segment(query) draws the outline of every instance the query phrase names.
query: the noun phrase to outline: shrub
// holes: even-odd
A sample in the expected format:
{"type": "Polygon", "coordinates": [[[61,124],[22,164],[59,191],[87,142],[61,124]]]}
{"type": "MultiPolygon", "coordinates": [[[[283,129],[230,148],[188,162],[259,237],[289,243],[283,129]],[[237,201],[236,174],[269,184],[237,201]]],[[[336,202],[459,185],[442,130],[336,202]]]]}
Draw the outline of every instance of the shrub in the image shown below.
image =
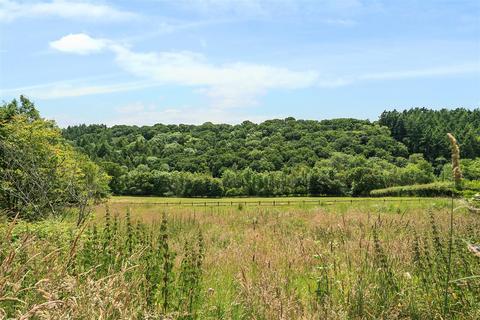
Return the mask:
{"type": "Polygon", "coordinates": [[[480,181],[478,180],[468,181],[464,180],[463,183],[462,188],[463,186],[462,194],[466,197],[471,197],[476,194],[480,192],[480,181]]]}
{"type": "Polygon", "coordinates": [[[405,196],[428,197],[432,197],[451,196],[452,194],[456,196],[460,194],[459,192],[454,189],[453,183],[449,182],[436,182],[434,183],[416,185],[401,186],[372,190],[369,195],[376,197],[395,196],[405,196]]]}
{"type": "Polygon", "coordinates": [[[62,137],[60,129],[52,122],[40,118],[32,103],[22,96],[20,107],[16,101],[0,106],[0,207],[8,216],[13,217],[18,214],[21,219],[39,220],[51,215],[56,216],[63,215],[67,208],[72,207],[79,208],[78,221],[81,222],[86,216],[89,205],[100,200],[108,195],[108,189],[109,177],[94,163],[87,156],[80,153],[72,147],[66,139],[62,137]]]}

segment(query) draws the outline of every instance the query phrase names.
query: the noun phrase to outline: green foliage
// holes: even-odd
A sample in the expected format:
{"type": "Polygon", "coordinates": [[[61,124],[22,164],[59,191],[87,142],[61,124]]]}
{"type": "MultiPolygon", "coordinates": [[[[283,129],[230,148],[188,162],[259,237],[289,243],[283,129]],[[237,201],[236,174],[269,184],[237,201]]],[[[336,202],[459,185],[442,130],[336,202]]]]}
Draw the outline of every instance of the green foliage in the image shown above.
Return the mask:
{"type": "MultiPolygon", "coordinates": [[[[314,195],[367,195],[370,190],[377,188],[414,183],[427,183],[435,180],[432,166],[420,156],[410,160],[405,160],[401,167],[379,158],[366,158],[362,156],[353,156],[341,153],[333,153],[331,158],[319,161],[312,167],[304,165],[294,167],[280,171],[258,172],[250,168],[239,170],[226,169],[218,179],[204,173],[193,173],[187,172],[150,170],[148,166],[143,164],[129,171],[125,169],[117,170],[123,174],[113,178],[112,190],[118,194],[131,195],[145,195],[195,197],[248,196],[314,195]]],[[[111,168],[119,166],[108,162],[109,169],[105,168],[106,172],[113,172],[111,168]]]]}
{"type": "Polygon", "coordinates": [[[63,138],[59,129],[54,123],[40,118],[33,104],[27,99],[22,96],[20,106],[15,100],[0,107],[0,207],[10,216],[14,216],[18,213],[20,217],[32,220],[40,219],[50,215],[62,215],[67,207],[78,206],[82,213],[90,202],[99,200],[108,194],[108,176],[101,171],[99,167],[85,156],[77,151],[63,138]]]}
{"type": "Polygon", "coordinates": [[[226,169],[242,170],[248,168],[258,172],[275,171],[300,165],[313,166],[317,160],[328,158],[334,151],[353,155],[376,156],[391,161],[398,157],[407,155],[405,147],[391,138],[387,129],[367,121],[351,119],[341,119],[320,121],[308,121],[289,118],[282,120],[270,120],[258,125],[250,122],[245,122],[239,125],[215,125],[208,123],[199,126],[187,125],[158,125],[141,127],[131,126],[116,126],[109,128],[99,125],[70,127],[64,130],[64,136],[95,160],[113,162],[126,167],[131,170],[142,164],[147,165],[152,170],[208,173],[214,177],[220,177],[226,169]]]}
{"type": "MultiPolygon", "coordinates": [[[[215,125],[208,123],[199,126],[187,125],[155,125],[150,127],[116,126],[109,128],[99,125],[69,127],[63,131],[64,136],[101,165],[113,177],[110,186],[114,194],[196,196],[249,195],[266,196],[298,194],[302,195],[311,194],[338,195],[351,193],[352,182],[339,177],[338,170],[328,161],[336,157],[358,158],[356,166],[370,165],[369,159],[391,164],[397,163],[399,158],[405,159],[408,154],[406,148],[391,137],[388,129],[367,121],[348,119],[309,121],[288,118],[283,120],[270,120],[260,124],[247,122],[237,125],[215,125]]],[[[362,190],[354,193],[362,194],[366,192],[362,190]]]]}
{"type": "Polygon", "coordinates": [[[317,121],[296,120],[292,118],[266,121],[258,125],[247,121],[238,125],[215,125],[209,122],[199,126],[190,125],[116,126],[109,128],[103,125],[79,126],[69,127],[63,131],[64,136],[101,165],[112,177],[110,187],[115,194],[197,197],[240,196],[318,195],[368,195],[371,190],[396,186],[433,183],[438,178],[445,181],[445,171],[449,164],[450,153],[446,132],[451,130],[461,143],[462,156],[466,158],[465,179],[478,179],[476,158],[480,153],[478,138],[480,123],[478,110],[469,111],[464,109],[434,111],[425,109],[413,109],[405,112],[384,112],[377,123],[352,119],[341,119],[317,121]]]}
{"type": "Polygon", "coordinates": [[[410,153],[423,153],[426,159],[432,162],[441,157],[446,159],[450,159],[450,146],[446,134],[450,132],[455,136],[460,143],[461,158],[467,158],[472,159],[480,156],[480,109],[469,110],[461,108],[450,110],[445,109],[437,110],[432,110],[424,108],[415,108],[400,112],[396,110],[383,112],[379,120],[379,124],[387,127],[391,130],[393,138],[405,145],[410,153]]]}
{"type": "MultiPolygon", "coordinates": [[[[107,208],[103,220],[100,212],[83,228],[77,228],[65,221],[16,222],[0,224],[0,276],[2,283],[0,294],[0,317],[9,319],[248,319],[478,319],[480,314],[479,296],[480,292],[478,251],[469,252],[478,244],[480,225],[478,217],[463,210],[452,211],[454,203],[447,199],[436,199],[421,202],[385,205],[382,200],[333,204],[327,207],[305,208],[285,208],[245,207],[240,216],[235,208],[169,208],[168,215],[147,204],[150,211],[142,211],[139,207],[120,216],[107,208]],[[449,217],[454,217],[454,223],[450,224],[449,217]]],[[[114,206],[122,213],[127,207],[114,206]]]]}
{"type": "MultiPolygon", "coordinates": [[[[460,166],[462,170],[462,175],[465,180],[480,180],[480,157],[475,159],[462,159],[460,162],[460,166]]],[[[441,180],[446,180],[453,181],[452,171],[452,167],[451,162],[443,166],[441,172],[439,176],[441,180]]]]}
{"type": "Polygon", "coordinates": [[[39,113],[35,106],[29,99],[22,95],[20,97],[20,103],[15,99],[9,103],[5,104],[0,107],[0,123],[7,122],[11,120],[16,116],[22,115],[21,116],[25,117],[26,121],[31,122],[41,119],[39,113]]]}
{"type": "Polygon", "coordinates": [[[96,266],[96,277],[100,278],[121,271],[126,265],[137,264],[140,270],[132,271],[131,277],[142,276],[147,306],[160,315],[181,314],[183,318],[188,319],[193,318],[198,306],[199,291],[202,287],[202,268],[204,252],[204,246],[202,234],[198,233],[197,239],[188,238],[185,245],[180,266],[176,269],[174,261],[176,254],[170,247],[170,243],[167,219],[164,213],[160,224],[147,225],[138,221],[134,223],[129,209],[125,216],[125,223],[119,223],[117,218],[114,229],[111,223],[111,218],[107,208],[104,223],[98,231],[96,224],[91,227],[87,233],[84,246],[80,247],[76,255],[76,260],[75,268],[80,272],[96,266]]]}
{"type": "MultiPolygon", "coordinates": [[[[200,292],[203,288],[202,281],[203,260],[205,247],[202,235],[198,233],[187,239],[186,245],[182,253],[182,261],[180,266],[175,266],[175,253],[170,247],[170,233],[167,228],[167,220],[164,214],[161,224],[146,225],[140,222],[132,222],[130,211],[126,212],[125,223],[120,223],[115,215],[113,225],[111,216],[107,207],[104,222],[95,223],[83,232],[76,229],[77,235],[73,234],[74,229],[71,223],[63,223],[57,224],[38,222],[34,224],[21,222],[12,228],[7,225],[0,225],[0,236],[4,241],[0,247],[8,250],[9,246],[22,248],[28,238],[34,235],[54,247],[59,246],[52,252],[66,255],[65,266],[60,262],[65,277],[81,277],[88,274],[91,282],[101,282],[120,273],[132,284],[139,286],[128,290],[140,290],[142,296],[141,307],[156,317],[194,319],[198,307],[200,292]]],[[[0,299],[1,315],[10,317],[16,313],[15,309],[5,309],[0,299]]],[[[1,253],[0,261],[6,262],[7,257],[1,253]]],[[[4,293],[2,288],[1,297],[4,293]]]]}
{"type": "Polygon", "coordinates": [[[371,196],[381,197],[396,196],[403,196],[426,197],[439,197],[446,196],[459,195],[459,192],[454,189],[454,185],[452,183],[442,182],[437,182],[435,183],[426,184],[420,185],[416,185],[400,186],[381,189],[372,190],[370,193],[371,196]]]}
{"type": "Polygon", "coordinates": [[[410,185],[429,184],[438,181],[451,181],[449,147],[446,132],[453,132],[459,141],[462,153],[462,169],[466,180],[480,180],[480,144],[479,140],[480,116],[478,110],[443,110],[413,109],[402,112],[390,111],[382,113],[378,122],[350,119],[340,119],[317,121],[297,120],[291,118],[271,120],[258,124],[247,121],[237,125],[218,124],[184,125],[125,126],[83,125],[69,127],[62,131],[63,139],[54,123],[41,119],[32,102],[22,96],[19,103],[15,100],[0,107],[0,133],[3,158],[0,167],[2,189],[0,197],[10,215],[20,211],[32,219],[59,212],[66,204],[84,208],[91,202],[105,197],[108,183],[112,193],[119,195],[144,195],[190,197],[318,195],[351,196],[366,196],[371,190],[410,185]]]}
{"type": "MultiPolygon", "coordinates": [[[[317,255],[316,289],[312,290],[318,310],[318,318],[381,319],[478,319],[478,300],[476,296],[479,292],[478,277],[478,257],[468,252],[465,242],[478,238],[476,218],[469,216],[472,220],[465,228],[460,227],[466,217],[461,211],[457,211],[453,238],[449,228],[447,214],[440,216],[438,211],[429,210],[418,217],[399,216],[386,218],[380,214],[373,225],[359,225],[361,239],[351,237],[350,232],[345,232],[345,228],[350,229],[355,220],[348,220],[334,232],[330,226],[318,227],[316,242],[322,253],[317,255]],[[348,316],[336,312],[343,304],[348,305],[348,316]],[[359,241],[359,245],[354,249],[349,241],[359,241]],[[405,239],[405,242],[399,241],[398,236],[405,239]]],[[[449,208],[449,214],[453,213],[453,208],[449,208]]]]}

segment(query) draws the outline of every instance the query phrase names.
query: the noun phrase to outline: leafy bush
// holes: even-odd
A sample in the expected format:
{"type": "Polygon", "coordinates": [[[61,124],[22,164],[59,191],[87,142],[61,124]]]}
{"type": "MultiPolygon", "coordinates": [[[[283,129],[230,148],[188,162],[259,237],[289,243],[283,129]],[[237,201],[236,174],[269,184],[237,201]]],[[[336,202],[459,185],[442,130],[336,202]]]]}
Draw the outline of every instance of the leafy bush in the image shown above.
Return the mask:
{"type": "Polygon", "coordinates": [[[78,152],[62,137],[60,129],[53,122],[41,119],[33,104],[27,99],[22,96],[20,106],[16,100],[0,107],[0,209],[12,217],[18,214],[22,218],[30,220],[38,220],[51,215],[55,216],[63,214],[68,207],[79,207],[79,221],[83,220],[86,212],[85,208],[91,203],[107,196],[108,190],[109,177],[94,163],[85,155],[78,152]]]}
{"type": "Polygon", "coordinates": [[[428,197],[449,196],[453,195],[457,196],[461,195],[466,196],[470,196],[476,193],[480,192],[480,181],[476,180],[471,181],[465,180],[462,183],[462,191],[455,190],[453,182],[437,182],[433,183],[403,186],[399,186],[380,189],[372,190],[369,195],[376,197],[395,196],[407,196],[428,197]]]}
{"type": "Polygon", "coordinates": [[[480,192],[480,181],[478,180],[475,180],[471,181],[463,181],[463,189],[462,194],[466,197],[471,197],[476,194],[480,192]]]}
{"type": "Polygon", "coordinates": [[[457,195],[461,194],[458,191],[454,190],[453,183],[449,182],[434,182],[436,183],[422,184],[418,185],[400,186],[380,189],[372,190],[369,195],[376,197],[397,196],[405,196],[428,197],[433,197],[446,196],[457,195]]]}

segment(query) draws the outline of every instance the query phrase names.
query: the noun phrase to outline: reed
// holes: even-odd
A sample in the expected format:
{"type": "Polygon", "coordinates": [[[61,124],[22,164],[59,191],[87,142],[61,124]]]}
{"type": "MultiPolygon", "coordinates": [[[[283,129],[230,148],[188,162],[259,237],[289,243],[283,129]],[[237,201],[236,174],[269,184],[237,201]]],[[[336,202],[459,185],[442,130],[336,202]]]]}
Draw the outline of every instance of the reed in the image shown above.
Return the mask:
{"type": "Polygon", "coordinates": [[[460,147],[456,139],[451,133],[447,133],[447,134],[451,147],[452,170],[452,171],[456,189],[461,191],[462,187],[462,174],[460,164],[460,147]]]}

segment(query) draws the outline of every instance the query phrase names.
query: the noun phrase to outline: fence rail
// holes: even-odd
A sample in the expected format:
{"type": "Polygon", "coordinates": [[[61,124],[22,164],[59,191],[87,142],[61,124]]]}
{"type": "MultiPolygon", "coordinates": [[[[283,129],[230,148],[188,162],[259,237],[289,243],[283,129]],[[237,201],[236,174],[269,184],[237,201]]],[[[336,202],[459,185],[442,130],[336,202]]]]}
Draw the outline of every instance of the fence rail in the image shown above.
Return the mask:
{"type": "Polygon", "coordinates": [[[200,207],[207,207],[236,206],[281,206],[304,205],[330,205],[342,203],[379,202],[387,203],[385,202],[414,202],[429,201],[433,198],[397,199],[380,199],[376,198],[366,199],[336,199],[328,200],[324,198],[316,200],[312,199],[306,200],[277,200],[241,201],[237,200],[233,201],[184,201],[162,202],[115,202],[112,204],[139,205],[144,205],[173,206],[200,207]]]}

